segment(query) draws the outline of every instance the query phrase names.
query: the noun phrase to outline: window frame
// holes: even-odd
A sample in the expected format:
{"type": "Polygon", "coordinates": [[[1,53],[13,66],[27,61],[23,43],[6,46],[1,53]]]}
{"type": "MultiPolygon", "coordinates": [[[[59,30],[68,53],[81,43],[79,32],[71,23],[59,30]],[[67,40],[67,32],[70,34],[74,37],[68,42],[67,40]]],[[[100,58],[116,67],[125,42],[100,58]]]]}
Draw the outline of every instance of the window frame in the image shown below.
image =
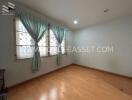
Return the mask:
{"type": "MultiPolygon", "coordinates": [[[[13,27],[14,26],[13,28],[14,32],[13,30],[14,34],[14,45],[15,43],[14,48],[14,50],[15,54],[14,52],[15,60],[22,60],[31,59],[34,57],[25,58],[27,57],[23,58],[19,58],[17,55],[17,46],[19,46],[15,44],[17,43],[16,36],[16,21],[17,19],[20,20],[18,17],[14,17],[13,20],[13,25],[14,23],[13,27]]],[[[48,52],[46,56],[39,56],[42,58],[50,57],[57,56],[57,54],[53,55],[50,54],[50,32],[51,28],[49,23],[48,31],[47,32],[48,36],[47,34],[48,38],[48,42],[47,40],[48,44],[48,47],[47,45],[48,51],[48,52]]],[[[66,35],[65,33],[64,39],[65,43],[64,41],[65,45],[65,53],[63,54],[62,53],[61,51],[61,55],[66,55],[67,55],[66,45],[67,47],[66,43],[67,45],[66,40],[66,35]]]]}

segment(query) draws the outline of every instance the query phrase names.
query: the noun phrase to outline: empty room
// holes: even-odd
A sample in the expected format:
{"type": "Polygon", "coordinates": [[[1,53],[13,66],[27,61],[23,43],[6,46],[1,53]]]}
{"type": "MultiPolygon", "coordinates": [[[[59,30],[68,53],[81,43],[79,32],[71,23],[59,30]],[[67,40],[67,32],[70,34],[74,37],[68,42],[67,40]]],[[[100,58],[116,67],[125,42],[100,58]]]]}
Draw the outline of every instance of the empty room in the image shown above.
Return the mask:
{"type": "Polygon", "coordinates": [[[132,0],[0,0],[0,100],[132,100],[132,0]]]}

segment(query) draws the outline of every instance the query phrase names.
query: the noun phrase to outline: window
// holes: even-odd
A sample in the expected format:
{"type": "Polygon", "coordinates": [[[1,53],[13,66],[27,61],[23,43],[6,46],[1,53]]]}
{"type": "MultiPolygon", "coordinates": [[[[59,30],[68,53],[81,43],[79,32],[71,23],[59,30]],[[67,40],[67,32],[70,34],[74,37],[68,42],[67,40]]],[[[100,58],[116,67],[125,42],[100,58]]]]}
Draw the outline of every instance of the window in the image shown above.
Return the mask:
{"type": "Polygon", "coordinates": [[[50,40],[49,38],[50,44],[50,55],[56,55],[57,54],[57,50],[58,48],[57,47],[58,43],[52,30],[50,30],[50,35],[49,36],[50,40]]]}
{"type": "MultiPolygon", "coordinates": [[[[30,35],[27,31],[26,29],[20,20],[21,19],[16,19],[16,54],[18,59],[32,58],[34,53],[34,41],[30,35]]],[[[41,40],[40,40],[38,44],[39,46],[40,54],[41,56],[45,56],[56,55],[57,53],[57,41],[52,30],[50,28],[49,32],[45,33],[41,40]],[[49,49],[49,53],[48,51],[49,49]]],[[[62,54],[65,54],[66,50],[65,52],[65,39],[64,37],[62,44],[61,43],[61,48],[62,54]]]]}
{"type": "Polygon", "coordinates": [[[40,55],[43,56],[48,56],[48,33],[49,32],[45,33],[41,40],[40,40],[38,44],[39,46],[40,55]]]}
{"type": "Polygon", "coordinates": [[[33,55],[34,45],[34,41],[28,33],[27,31],[19,19],[16,19],[16,50],[17,58],[21,59],[24,58],[31,58],[33,55]]]}
{"type": "MultiPolygon", "coordinates": [[[[56,55],[57,54],[57,50],[58,48],[57,47],[58,43],[52,30],[50,30],[50,55],[56,55]]],[[[61,45],[61,54],[65,54],[65,36],[64,38],[61,45]]]]}

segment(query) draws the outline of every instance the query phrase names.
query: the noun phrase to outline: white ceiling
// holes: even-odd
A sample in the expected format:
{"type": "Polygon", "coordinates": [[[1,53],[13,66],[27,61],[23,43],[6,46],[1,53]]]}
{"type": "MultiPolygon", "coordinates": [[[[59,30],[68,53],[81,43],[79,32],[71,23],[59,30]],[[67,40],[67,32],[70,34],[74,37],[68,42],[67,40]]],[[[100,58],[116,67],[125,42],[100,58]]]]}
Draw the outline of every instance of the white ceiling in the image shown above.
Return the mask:
{"type": "Polygon", "coordinates": [[[79,29],[90,26],[96,24],[101,23],[105,21],[120,17],[130,15],[132,14],[132,0],[14,0],[21,3],[25,5],[30,7],[31,8],[44,14],[52,18],[60,21],[69,26],[70,28],[75,29],[79,29]],[[73,20],[75,19],[78,20],[79,23],[76,25],[73,24],[73,20]],[[104,13],[105,8],[106,9],[110,9],[111,10],[107,13],[104,13]]]}

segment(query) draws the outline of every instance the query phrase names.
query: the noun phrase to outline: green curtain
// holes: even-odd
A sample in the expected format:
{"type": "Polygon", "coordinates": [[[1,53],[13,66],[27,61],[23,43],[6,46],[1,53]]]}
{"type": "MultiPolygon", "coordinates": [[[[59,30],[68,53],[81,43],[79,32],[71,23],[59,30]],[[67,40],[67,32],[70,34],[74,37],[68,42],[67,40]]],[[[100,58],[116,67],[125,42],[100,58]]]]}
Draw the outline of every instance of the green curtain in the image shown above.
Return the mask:
{"type": "Polygon", "coordinates": [[[30,14],[27,12],[21,9],[17,9],[16,12],[16,17],[20,18],[20,19],[27,30],[32,38],[34,39],[35,44],[34,53],[32,65],[32,71],[35,72],[39,70],[41,59],[40,60],[40,55],[38,43],[41,39],[48,29],[48,23],[42,20],[42,19],[32,15],[33,14],[30,14]]]}
{"type": "Polygon", "coordinates": [[[60,27],[61,26],[57,26],[51,25],[51,28],[54,34],[56,39],[57,39],[58,44],[58,48],[57,52],[58,50],[57,55],[57,65],[60,65],[60,61],[61,53],[61,44],[63,40],[65,33],[65,29],[60,27]]]}

